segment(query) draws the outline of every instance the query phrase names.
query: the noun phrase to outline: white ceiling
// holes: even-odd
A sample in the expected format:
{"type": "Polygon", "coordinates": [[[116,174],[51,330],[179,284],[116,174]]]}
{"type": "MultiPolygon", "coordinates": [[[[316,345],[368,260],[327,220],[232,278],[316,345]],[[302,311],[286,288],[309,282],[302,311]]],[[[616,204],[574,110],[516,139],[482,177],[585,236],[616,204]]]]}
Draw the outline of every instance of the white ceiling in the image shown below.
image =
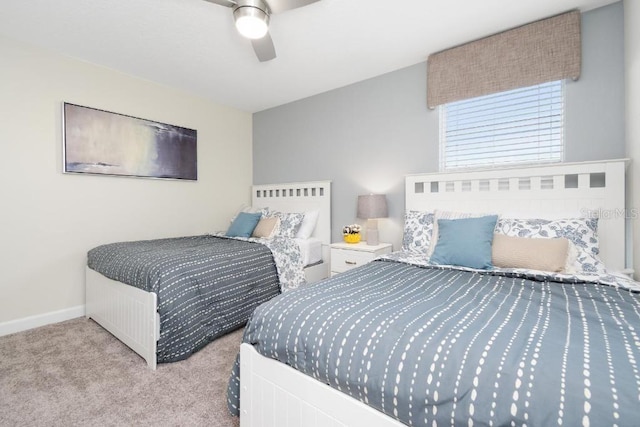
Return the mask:
{"type": "Polygon", "coordinates": [[[249,41],[241,37],[235,30],[230,9],[201,0],[2,0],[0,4],[0,34],[122,72],[181,89],[218,103],[250,112],[255,112],[327,91],[424,61],[430,53],[575,8],[584,11],[612,3],[616,0],[343,0],[322,0],[311,5],[272,16],[270,30],[277,52],[277,59],[263,64],[257,61],[249,41]]]}

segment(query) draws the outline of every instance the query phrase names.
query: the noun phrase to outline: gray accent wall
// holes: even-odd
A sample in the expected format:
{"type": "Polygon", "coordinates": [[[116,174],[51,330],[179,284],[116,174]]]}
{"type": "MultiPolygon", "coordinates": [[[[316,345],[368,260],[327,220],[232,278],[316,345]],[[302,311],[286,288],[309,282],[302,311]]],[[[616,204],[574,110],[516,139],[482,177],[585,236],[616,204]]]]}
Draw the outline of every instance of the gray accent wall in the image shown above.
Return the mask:
{"type": "Polygon", "coordinates": [[[624,12],[622,0],[620,2],[584,13],[582,20],[582,70],[580,80],[566,83],[565,126],[566,149],[565,154],[565,161],[587,161],[625,157],[625,103],[624,12]]]}
{"type": "MultiPolygon", "coordinates": [[[[341,226],[357,222],[363,224],[356,216],[356,202],[358,194],[383,193],[387,195],[390,217],[379,221],[380,240],[392,242],[396,250],[400,248],[404,207],[404,176],[408,174],[438,171],[439,118],[437,110],[428,110],[426,104],[426,61],[412,66],[328,92],[253,114],[253,175],[255,184],[331,179],[332,183],[332,240],[341,241],[341,226]]],[[[624,19],[622,1],[583,14],[582,23],[583,43],[582,74],[578,82],[568,81],[566,85],[565,162],[620,158],[625,156],[624,39],[624,19]]]]}

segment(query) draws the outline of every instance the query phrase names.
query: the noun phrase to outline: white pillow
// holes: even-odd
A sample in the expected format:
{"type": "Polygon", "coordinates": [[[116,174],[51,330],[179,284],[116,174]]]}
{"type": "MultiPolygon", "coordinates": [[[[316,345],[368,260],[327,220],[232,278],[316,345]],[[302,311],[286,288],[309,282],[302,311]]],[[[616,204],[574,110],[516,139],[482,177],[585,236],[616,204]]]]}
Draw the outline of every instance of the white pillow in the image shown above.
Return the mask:
{"type": "Polygon", "coordinates": [[[316,226],[319,215],[319,210],[314,210],[312,211],[308,211],[304,213],[304,217],[301,225],[296,234],[296,238],[306,239],[310,238],[314,231],[316,226]]]}

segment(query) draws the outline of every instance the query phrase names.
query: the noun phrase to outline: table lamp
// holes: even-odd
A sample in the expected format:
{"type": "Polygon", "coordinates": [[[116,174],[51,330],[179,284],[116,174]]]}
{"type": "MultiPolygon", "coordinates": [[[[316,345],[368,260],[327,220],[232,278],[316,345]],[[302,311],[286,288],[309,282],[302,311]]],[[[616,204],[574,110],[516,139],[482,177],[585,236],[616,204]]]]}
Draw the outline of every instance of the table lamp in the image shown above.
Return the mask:
{"type": "Polygon", "coordinates": [[[368,245],[378,245],[379,243],[377,221],[378,218],[384,218],[388,216],[388,209],[385,195],[377,194],[371,194],[358,196],[357,217],[363,219],[367,219],[366,232],[366,241],[368,245]]]}

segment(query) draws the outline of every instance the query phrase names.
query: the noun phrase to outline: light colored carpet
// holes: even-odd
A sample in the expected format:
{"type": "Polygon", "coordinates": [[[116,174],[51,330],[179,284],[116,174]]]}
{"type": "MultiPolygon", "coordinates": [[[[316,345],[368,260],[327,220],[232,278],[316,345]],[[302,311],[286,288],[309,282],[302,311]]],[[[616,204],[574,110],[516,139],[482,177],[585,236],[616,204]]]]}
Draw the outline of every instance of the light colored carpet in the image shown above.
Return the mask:
{"type": "Polygon", "coordinates": [[[226,408],[226,386],[241,340],[241,329],[218,339],[184,361],[159,365],[156,371],[149,370],[144,360],[93,321],[83,318],[68,321],[6,336],[0,338],[0,426],[206,426],[235,427],[239,425],[238,419],[229,415],[226,408]]]}

